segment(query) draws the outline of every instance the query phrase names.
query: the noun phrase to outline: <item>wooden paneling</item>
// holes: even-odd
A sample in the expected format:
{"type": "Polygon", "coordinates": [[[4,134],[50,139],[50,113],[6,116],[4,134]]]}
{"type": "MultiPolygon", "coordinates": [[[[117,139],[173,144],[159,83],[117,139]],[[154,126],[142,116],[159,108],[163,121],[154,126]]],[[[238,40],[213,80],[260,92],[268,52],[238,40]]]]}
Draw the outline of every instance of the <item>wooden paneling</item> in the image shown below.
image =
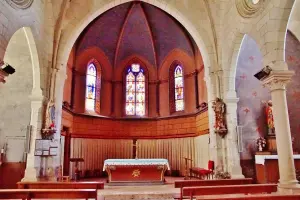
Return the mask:
{"type": "Polygon", "coordinates": [[[3,189],[12,189],[17,188],[17,187],[16,183],[20,181],[24,176],[25,169],[26,167],[26,163],[3,163],[0,167],[0,188],[3,189]]]}
{"type": "Polygon", "coordinates": [[[147,118],[139,119],[117,118],[112,118],[71,113],[71,111],[64,110],[63,115],[63,124],[70,128],[70,133],[72,138],[88,138],[111,139],[119,138],[128,139],[145,139],[149,138],[154,139],[179,138],[186,137],[193,137],[209,133],[208,112],[206,107],[205,109],[197,113],[186,115],[161,118],[147,118]]]}
{"type": "MultiPolygon", "coordinates": [[[[258,164],[256,164],[256,175],[257,183],[278,183],[279,177],[279,171],[278,160],[276,159],[266,159],[264,165],[258,164]]],[[[296,171],[299,170],[300,170],[300,160],[298,159],[294,159],[295,167],[296,171]]]]}
{"type": "Polygon", "coordinates": [[[19,189],[104,189],[104,183],[102,182],[18,182],[17,184],[19,189]]]}

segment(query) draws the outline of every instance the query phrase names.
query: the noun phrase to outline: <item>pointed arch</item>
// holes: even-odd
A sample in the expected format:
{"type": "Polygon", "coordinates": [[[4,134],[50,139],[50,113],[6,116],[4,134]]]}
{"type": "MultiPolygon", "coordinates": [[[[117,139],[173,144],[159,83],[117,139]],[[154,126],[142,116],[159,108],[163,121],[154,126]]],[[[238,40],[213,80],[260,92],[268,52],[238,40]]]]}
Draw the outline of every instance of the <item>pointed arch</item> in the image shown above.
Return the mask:
{"type": "Polygon", "coordinates": [[[145,72],[143,68],[139,63],[133,63],[129,66],[128,66],[126,71],[125,72],[125,115],[128,116],[141,116],[139,117],[145,116],[146,112],[146,77],[145,72]]]}

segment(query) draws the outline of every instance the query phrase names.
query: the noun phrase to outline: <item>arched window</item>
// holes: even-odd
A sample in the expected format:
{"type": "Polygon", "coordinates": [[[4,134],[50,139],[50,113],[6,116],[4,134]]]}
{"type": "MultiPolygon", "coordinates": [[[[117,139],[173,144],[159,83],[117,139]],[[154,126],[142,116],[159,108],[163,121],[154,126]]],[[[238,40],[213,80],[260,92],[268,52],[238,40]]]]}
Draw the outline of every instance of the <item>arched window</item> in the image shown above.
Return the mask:
{"type": "Polygon", "coordinates": [[[183,74],[183,70],[181,66],[179,65],[178,64],[175,68],[174,73],[174,83],[175,93],[174,91],[175,97],[175,111],[183,111],[184,109],[184,87],[183,74]]]}
{"type": "Polygon", "coordinates": [[[128,68],[126,76],[126,103],[125,107],[126,115],[133,116],[135,115],[140,116],[144,116],[145,114],[145,107],[146,109],[145,102],[145,77],[143,69],[141,68],[139,64],[133,64],[128,68]]]}
{"type": "Polygon", "coordinates": [[[85,107],[86,111],[95,111],[95,107],[96,91],[96,81],[97,73],[95,65],[92,63],[90,64],[89,64],[87,68],[86,81],[86,94],[85,107]]]}

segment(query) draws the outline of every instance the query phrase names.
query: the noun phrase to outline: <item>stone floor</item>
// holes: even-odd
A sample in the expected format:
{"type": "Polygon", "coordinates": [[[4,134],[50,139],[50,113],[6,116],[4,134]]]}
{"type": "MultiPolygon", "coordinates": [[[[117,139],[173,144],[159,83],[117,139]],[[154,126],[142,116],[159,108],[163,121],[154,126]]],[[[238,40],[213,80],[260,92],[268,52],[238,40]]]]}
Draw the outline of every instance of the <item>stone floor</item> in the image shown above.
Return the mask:
{"type": "Polygon", "coordinates": [[[173,196],[177,194],[179,194],[180,190],[178,188],[174,188],[174,184],[166,184],[164,185],[146,185],[138,186],[140,185],[124,186],[105,186],[104,190],[100,190],[98,191],[98,195],[99,199],[112,200],[126,200],[130,199],[143,200],[158,200],[162,199],[173,200],[173,196]]]}
{"type": "MultiPolygon", "coordinates": [[[[180,191],[180,189],[176,188],[174,188],[174,181],[177,180],[183,180],[183,177],[166,177],[166,183],[163,185],[141,185],[119,186],[113,186],[106,184],[105,185],[104,190],[98,190],[98,199],[103,200],[160,200],[164,199],[169,200],[174,200],[173,196],[179,195],[180,191]]],[[[87,179],[83,181],[101,181],[106,182],[106,179],[87,179]]]]}

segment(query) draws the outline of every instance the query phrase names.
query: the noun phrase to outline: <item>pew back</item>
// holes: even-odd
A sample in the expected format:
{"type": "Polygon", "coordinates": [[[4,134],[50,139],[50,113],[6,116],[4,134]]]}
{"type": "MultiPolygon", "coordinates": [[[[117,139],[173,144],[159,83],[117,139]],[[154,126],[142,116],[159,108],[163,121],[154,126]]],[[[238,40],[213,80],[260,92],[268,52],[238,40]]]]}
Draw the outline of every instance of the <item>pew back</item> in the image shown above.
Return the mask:
{"type": "Polygon", "coordinates": [[[18,182],[17,184],[19,189],[104,189],[104,183],[102,182],[18,182]]]}
{"type": "Polygon", "coordinates": [[[252,178],[243,178],[241,179],[225,179],[207,180],[187,180],[175,181],[174,184],[175,188],[180,188],[180,195],[179,199],[182,199],[182,189],[183,187],[200,186],[207,186],[226,185],[241,185],[254,183],[252,178]]]}
{"type": "Polygon", "coordinates": [[[217,186],[212,186],[192,187],[184,187],[182,191],[182,195],[183,197],[187,196],[191,198],[192,200],[194,196],[207,195],[211,195],[232,194],[249,194],[264,193],[268,193],[277,192],[277,184],[250,184],[246,185],[229,185],[223,186],[225,185],[217,186]]]}
{"type": "Polygon", "coordinates": [[[13,189],[7,189],[5,190],[0,190],[0,199],[25,199],[29,200],[34,199],[97,199],[97,190],[95,189],[65,189],[61,190],[61,189],[13,189]]]}
{"type": "Polygon", "coordinates": [[[176,181],[174,182],[175,188],[179,188],[195,186],[207,186],[226,185],[236,185],[251,184],[253,183],[253,179],[251,178],[244,178],[240,179],[225,179],[207,180],[186,180],[176,181]]]}

